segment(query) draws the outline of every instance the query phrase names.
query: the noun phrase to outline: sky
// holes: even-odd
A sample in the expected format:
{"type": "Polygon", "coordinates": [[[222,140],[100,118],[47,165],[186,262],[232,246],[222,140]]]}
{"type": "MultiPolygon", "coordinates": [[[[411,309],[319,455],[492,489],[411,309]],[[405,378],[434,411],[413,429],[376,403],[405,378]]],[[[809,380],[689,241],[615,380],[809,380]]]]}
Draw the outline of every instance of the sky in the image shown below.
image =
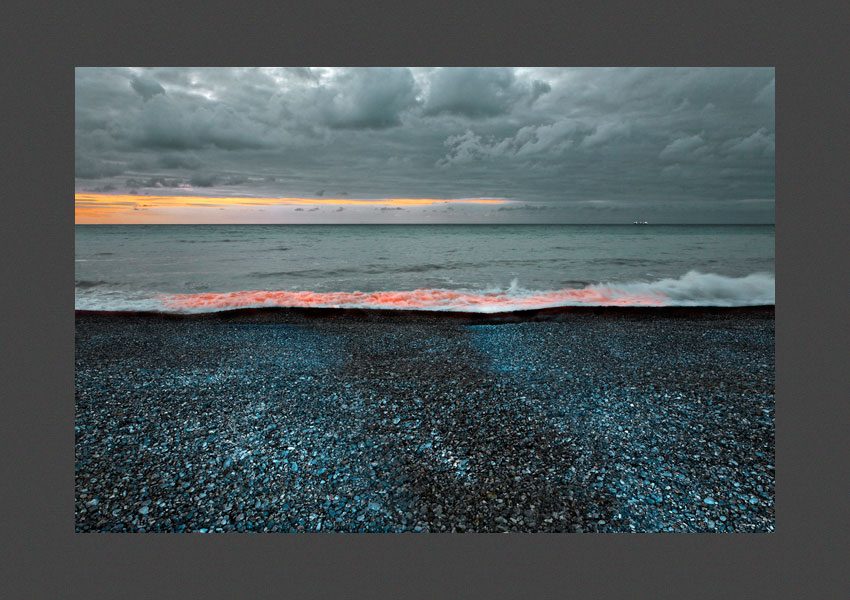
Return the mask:
{"type": "Polygon", "coordinates": [[[95,68],[75,69],[75,218],[77,223],[632,223],[774,223],[775,83],[774,68],[376,68],[95,68]]]}

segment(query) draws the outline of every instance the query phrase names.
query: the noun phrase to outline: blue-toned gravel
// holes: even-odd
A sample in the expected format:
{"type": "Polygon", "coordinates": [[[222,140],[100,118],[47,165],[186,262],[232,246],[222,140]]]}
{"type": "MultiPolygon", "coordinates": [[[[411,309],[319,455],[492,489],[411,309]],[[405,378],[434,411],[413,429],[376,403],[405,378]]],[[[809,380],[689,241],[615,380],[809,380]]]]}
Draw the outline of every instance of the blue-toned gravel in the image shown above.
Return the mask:
{"type": "Polygon", "coordinates": [[[491,319],[349,312],[264,311],[190,318],[80,314],[76,316],[76,463],[75,518],[77,531],[477,531],[589,531],[762,532],[774,529],[774,310],[722,310],[674,312],[578,311],[544,321],[491,323],[491,319]]]}

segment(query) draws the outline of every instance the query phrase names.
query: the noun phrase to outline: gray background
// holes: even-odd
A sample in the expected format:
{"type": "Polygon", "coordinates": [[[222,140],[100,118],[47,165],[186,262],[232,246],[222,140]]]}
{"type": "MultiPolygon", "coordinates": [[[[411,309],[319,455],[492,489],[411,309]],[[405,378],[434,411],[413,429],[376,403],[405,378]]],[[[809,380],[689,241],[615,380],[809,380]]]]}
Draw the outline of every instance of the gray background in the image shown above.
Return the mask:
{"type": "Polygon", "coordinates": [[[4,596],[29,598],[78,597],[525,597],[841,597],[850,584],[840,548],[846,546],[848,382],[847,355],[848,226],[847,7],[833,1],[779,9],[766,2],[715,2],[699,7],[689,3],[607,3],[590,11],[543,3],[532,16],[529,3],[432,3],[401,6],[371,2],[368,12],[348,2],[323,2],[225,10],[222,2],[175,6],[166,14],[150,4],[28,7],[21,1],[4,5],[4,166],[8,188],[3,195],[4,293],[3,544],[4,596]],[[74,534],[73,516],[73,101],[74,65],[270,64],[300,65],[755,65],[776,67],[777,135],[777,533],[757,535],[362,535],[222,535],[210,536],[74,534]]]}

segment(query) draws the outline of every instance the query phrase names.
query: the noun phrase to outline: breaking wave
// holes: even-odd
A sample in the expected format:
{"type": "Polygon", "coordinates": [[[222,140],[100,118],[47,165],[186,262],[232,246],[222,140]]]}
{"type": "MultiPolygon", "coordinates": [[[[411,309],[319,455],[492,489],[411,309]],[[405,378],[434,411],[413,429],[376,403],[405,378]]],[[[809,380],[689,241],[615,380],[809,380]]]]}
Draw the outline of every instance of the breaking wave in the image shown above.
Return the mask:
{"type": "Polygon", "coordinates": [[[756,273],[742,277],[734,277],[691,271],[678,278],[668,278],[650,282],[602,283],[573,288],[545,291],[523,289],[515,279],[507,289],[476,290],[416,289],[407,291],[335,292],[260,290],[202,293],[157,294],[141,300],[138,295],[125,301],[113,294],[108,298],[104,296],[77,295],[77,308],[95,310],[152,310],[170,312],[212,312],[244,308],[273,307],[387,309],[492,313],[572,306],[709,306],[722,307],[775,305],[775,280],[771,273],[756,273]]]}

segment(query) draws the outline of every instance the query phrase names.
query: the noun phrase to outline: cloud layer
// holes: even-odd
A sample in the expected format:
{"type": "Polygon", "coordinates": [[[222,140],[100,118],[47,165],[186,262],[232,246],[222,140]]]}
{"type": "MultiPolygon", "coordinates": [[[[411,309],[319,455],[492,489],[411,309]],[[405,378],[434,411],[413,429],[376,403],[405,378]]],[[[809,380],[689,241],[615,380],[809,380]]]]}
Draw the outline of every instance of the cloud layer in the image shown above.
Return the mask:
{"type": "MultiPolygon", "coordinates": [[[[503,197],[516,202],[507,210],[472,205],[406,211],[407,219],[424,221],[567,222],[773,222],[774,205],[774,71],[770,68],[584,68],[77,68],[76,73],[75,191],[125,194],[363,198],[400,197],[453,198],[503,197]]],[[[374,207],[375,220],[382,221],[382,211],[374,207]]],[[[336,214],[339,219],[349,218],[349,211],[336,214]]]]}

